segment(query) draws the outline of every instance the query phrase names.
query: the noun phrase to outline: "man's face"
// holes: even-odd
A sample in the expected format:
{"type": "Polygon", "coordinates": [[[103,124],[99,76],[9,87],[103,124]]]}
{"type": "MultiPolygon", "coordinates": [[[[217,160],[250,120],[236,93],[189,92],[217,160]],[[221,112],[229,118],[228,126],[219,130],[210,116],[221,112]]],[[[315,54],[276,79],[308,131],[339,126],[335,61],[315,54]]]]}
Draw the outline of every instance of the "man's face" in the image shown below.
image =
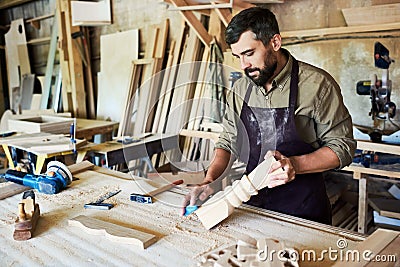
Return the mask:
{"type": "Polygon", "coordinates": [[[255,40],[254,32],[248,31],[242,34],[239,39],[237,43],[231,45],[232,53],[234,56],[240,59],[241,68],[245,73],[253,82],[259,86],[263,86],[273,78],[275,72],[277,67],[277,58],[275,52],[270,44],[266,46],[259,40],[255,40]]]}

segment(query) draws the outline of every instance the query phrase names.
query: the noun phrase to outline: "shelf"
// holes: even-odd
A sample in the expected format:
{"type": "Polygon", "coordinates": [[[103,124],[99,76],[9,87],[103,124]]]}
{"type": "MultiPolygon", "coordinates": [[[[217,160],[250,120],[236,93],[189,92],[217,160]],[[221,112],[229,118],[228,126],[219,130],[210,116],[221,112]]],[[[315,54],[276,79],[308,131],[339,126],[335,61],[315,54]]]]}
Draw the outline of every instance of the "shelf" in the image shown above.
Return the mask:
{"type": "Polygon", "coordinates": [[[400,21],[395,23],[391,23],[376,25],[366,25],[354,26],[334,27],[330,28],[310,29],[306,30],[286,31],[281,32],[282,38],[296,38],[300,39],[310,37],[318,37],[330,35],[339,35],[357,33],[375,32],[386,31],[400,30],[400,21]]]}

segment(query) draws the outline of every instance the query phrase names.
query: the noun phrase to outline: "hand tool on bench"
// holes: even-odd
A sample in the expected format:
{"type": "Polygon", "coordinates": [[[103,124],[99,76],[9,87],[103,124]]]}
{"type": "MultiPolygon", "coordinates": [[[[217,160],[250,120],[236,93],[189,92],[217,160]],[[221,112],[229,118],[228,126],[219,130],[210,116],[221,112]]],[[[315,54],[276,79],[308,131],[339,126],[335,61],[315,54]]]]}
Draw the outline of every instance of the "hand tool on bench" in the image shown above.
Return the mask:
{"type": "Polygon", "coordinates": [[[114,205],[110,203],[103,203],[104,201],[121,192],[121,190],[117,190],[117,191],[110,192],[102,196],[97,200],[94,202],[89,203],[84,205],[84,208],[99,209],[104,210],[108,210],[115,206],[114,205]]]}
{"type": "Polygon", "coordinates": [[[8,181],[10,181],[36,189],[41,193],[50,194],[54,194],[58,193],[65,188],[71,183],[73,178],[71,173],[67,167],[63,163],[56,161],[52,161],[48,163],[47,168],[46,174],[39,174],[39,175],[10,169],[5,172],[2,176],[8,181]]]}
{"type": "Polygon", "coordinates": [[[35,195],[32,189],[24,192],[22,200],[18,205],[18,217],[15,222],[14,227],[15,229],[13,235],[14,240],[21,241],[30,239],[33,235],[34,230],[35,232],[36,225],[40,215],[40,211],[39,206],[35,201],[35,195]]]}
{"type": "Polygon", "coordinates": [[[153,199],[152,197],[158,194],[166,191],[174,187],[183,183],[185,181],[181,180],[177,180],[172,183],[161,187],[149,192],[146,194],[138,194],[132,193],[130,196],[130,200],[133,201],[141,203],[149,204],[153,203],[153,199]]]}

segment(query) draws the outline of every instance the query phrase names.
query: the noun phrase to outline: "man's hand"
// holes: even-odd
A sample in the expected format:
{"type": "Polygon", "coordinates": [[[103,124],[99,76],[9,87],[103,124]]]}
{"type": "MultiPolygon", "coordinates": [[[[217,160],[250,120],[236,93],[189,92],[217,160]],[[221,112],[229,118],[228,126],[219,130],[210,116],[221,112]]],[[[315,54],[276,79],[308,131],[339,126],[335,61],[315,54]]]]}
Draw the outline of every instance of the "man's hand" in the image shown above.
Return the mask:
{"type": "Polygon", "coordinates": [[[181,213],[182,217],[185,213],[185,209],[187,205],[194,206],[198,201],[198,200],[202,201],[202,202],[206,200],[210,195],[214,193],[214,190],[208,182],[203,182],[203,183],[196,186],[192,189],[190,193],[185,196],[183,200],[181,213]]]}
{"type": "Polygon", "coordinates": [[[295,173],[296,175],[295,169],[293,164],[289,158],[283,155],[278,151],[274,150],[276,151],[268,151],[264,158],[266,159],[267,158],[271,156],[274,156],[277,161],[272,164],[269,173],[271,173],[280,168],[284,170],[284,172],[279,174],[274,174],[269,176],[270,181],[268,185],[268,188],[272,188],[281,185],[285,184],[295,179],[295,173]]]}

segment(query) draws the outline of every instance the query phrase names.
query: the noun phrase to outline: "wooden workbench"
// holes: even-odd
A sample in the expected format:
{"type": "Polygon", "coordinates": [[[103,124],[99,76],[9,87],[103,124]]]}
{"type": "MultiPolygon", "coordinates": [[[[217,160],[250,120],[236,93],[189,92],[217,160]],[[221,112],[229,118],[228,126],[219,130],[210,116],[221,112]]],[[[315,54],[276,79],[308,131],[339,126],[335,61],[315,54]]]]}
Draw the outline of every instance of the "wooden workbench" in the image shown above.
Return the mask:
{"type": "Polygon", "coordinates": [[[98,155],[105,159],[105,166],[110,167],[118,164],[127,163],[132,160],[146,157],[150,157],[155,154],[172,149],[178,148],[179,144],[178,141],[179,136],[175,134],[153,134],[144,138],[139,141],[128,144],[124,144],[115,140],[106,142],[99,144],[92,144],[85,149],[81,149],[78,154],[77,162],[81,162],[86,157],[88,153],[94,155],[98,155]]]}
{"type": "Polygon", "coordinates": [[[93,139],[94,134],[95,135],[104,135],[106,136],[105,140],[111,140],[112,138],[113,133],[118,127],[119,123],[117,122],[108,121],[100,120],[96,120],[77,118],[76,120],[77,124],[76,137],[78,139],[84,139],[89,140],[93,139]]]}
{"type": "MultiPolygon", "coordinates": [[[[69,188],[55,195],[44,195],[36,192],[36,202],[40,205],[41,215],[33,238],[27,241],[14,241],[12,237],[14,221],[16,217],[16,207],[22,195],[17,195],[0,201],[0,249],[0,255],[3,266],[194,266],[199,262],[203,254],[220,247],[235,244],[240,236],[247,235],[257,239],[262,238],[273,238],[279,240],[301,252],[305,250],[314,250],[319,254],[325,249],[338,249],[338,239],[345,243],[347,249],[354,249],[368,241],[367,236],[346,230],[263,210],[251,210],[245,207],[235,210],[231,216],[210,230],[206,230],[194,214],[184,218],[179,215],[180,204],[185,190],[174,189],[174,192],[165,192],[159,195],[154,204],[143,204],[130,201],[128,196],[145,180],[125,174],[113,175],[116,173],[103,168],[96,167],[94,171],[86,171],[76,175],[79,180],[73,181],[69,188]],[[90,235],[76,227],[68,226],[68,220],[79,215],[83,215],[156,235],[157,241],[144,250],[135,246],[111,241],[101,236],[90,235]],[[96,199],[101,195],[120,188],[121,192],[108,201],[116,206],[110,210],[83,209],[83,205],[96,199]]],[[[323,261],[304,261],[299,266],[331,266],[337,261],[332,261],[328,258],[323,261]]],[[[372,240],[375,246],[383,244],[375,236],[372,240]]],[[[397,236],[399,232],[388,232],[393,237],[397,236]]]]}
{"type": "MultiPolygon", "coordinates": [[[[367,168],[359,164],[352,164],[349,166],[342,169],[345,171],[349,171],[353,173],[353,178],[358,180],[359,186],[358,214],[358,232],[363,233],[367,232],[368,204],[368,191],[367,186],[368,179],[374,179],[374,176],[382,177],[390,179],[400,179],[400,172],[389,170],[378,169],[373,167],[367,168]]],[[[361,140],[357,140],[357,149],[365,151],[378,152],[397,155],[400,155],[400,146],[396,145],[385,144],[379,143],[375,143],[368,141],[361,140]]]]}
{"type": "MultiPolygon", "coordinates": [[[[45,160],[57,156],[69,155],[73,153],[73,146],[70,138],[60,134],[36,133],[32,133],[30,134],[21,134],[4,138],[0,138],[0,142],[5,153],[10,167],[13,170],[16,166],[16,162],[13,162],[13,158],[11,154],[11,149],[17,149],[36,156],[34,172],[36,174],[42,173],[45,160]]],[[[76,140],[76,148],[86,144],[86,140],[76,140]]]]}

